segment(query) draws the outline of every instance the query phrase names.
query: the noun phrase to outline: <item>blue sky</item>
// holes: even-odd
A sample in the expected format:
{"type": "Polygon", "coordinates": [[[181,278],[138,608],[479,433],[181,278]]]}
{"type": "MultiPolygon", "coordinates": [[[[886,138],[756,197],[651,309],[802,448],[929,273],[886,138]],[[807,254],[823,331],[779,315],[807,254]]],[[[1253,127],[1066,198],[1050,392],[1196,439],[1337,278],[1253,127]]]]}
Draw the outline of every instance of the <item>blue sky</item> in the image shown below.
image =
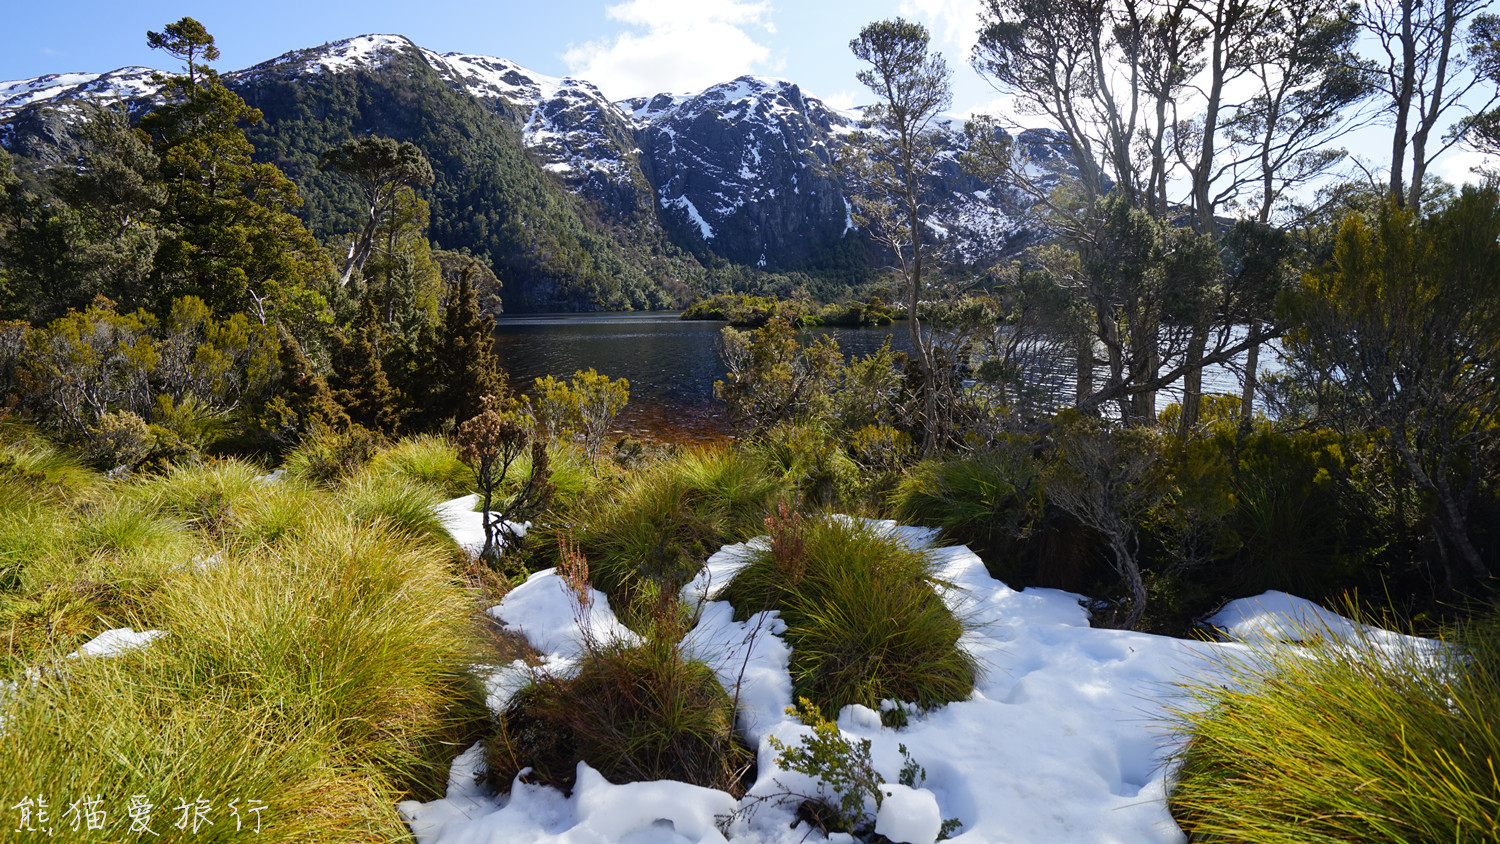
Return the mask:
{"type": "Polygon", "coordinates": [[[556,76],[572,74],[586,77],[616,98],[659,92],[696,90],[747,72],[790,78],[810,93],[845,106],[860,100],[856,64],[846,44],[866,22],[899,14],[928,23],[956,73],[956,107],[964,112],[994,97],[993,91],[964,65],[976,26],[977,0],[616,0],[612,2],[552,0],[479,3],[448,0],[278,1],[222,3],[116,2],[18,3],[7,13],[0,48],[0,81],[66,71],[100,72],[127,65],[168,66],[167,58],[146,48],[144,33],[189,14],[213,32],[222,55],[216,66],[223,71],[240,69],[290,50],[367,33],[397,33],[438,52],[466,52],[508,58],[538,72],[556,76]]]}

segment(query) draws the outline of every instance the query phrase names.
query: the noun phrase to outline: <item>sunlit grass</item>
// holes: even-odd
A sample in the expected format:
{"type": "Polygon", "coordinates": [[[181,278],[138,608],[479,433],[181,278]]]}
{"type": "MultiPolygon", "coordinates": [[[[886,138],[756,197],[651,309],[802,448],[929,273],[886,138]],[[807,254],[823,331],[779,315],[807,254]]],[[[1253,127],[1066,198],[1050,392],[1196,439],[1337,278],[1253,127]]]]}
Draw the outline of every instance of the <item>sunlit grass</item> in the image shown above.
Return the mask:
{"type": "Polygon", "coordinates": [[[1178,711],[1179,729],[1185,742],[1179,756],[1181,767],[1168,799],[1173,814],[1193,842],[1316,844],[1336,842],[1493,842],[1500,836],[1500,730],[1500,641],[1493,616],[1460,632],[1457,649],[1432,653],[1411,649],[1388,650],[1367,639],[1345,645],[1329,637],[1311,637],[1304,647],[1258,650],[1227,664],[1229,682],[1190,687],[1191,704],[1178,711]]]}
{"type": "Polygon", "coordinates": [[[957,643],[965,628],[937,595],[931,560],[926,554],[871,528],[866,522],[828,517],[790,526],[736,575],[719,597],[732,603],[739,619],[764,610],[778,610],[787,627],[784,637],[792,649],[790,668],[796,697],[808,697],[832,718],[847,704],[857,703],[875,709],[887,698],[929,707],[967,698],[972,692],[978,665],[957,643]]]}

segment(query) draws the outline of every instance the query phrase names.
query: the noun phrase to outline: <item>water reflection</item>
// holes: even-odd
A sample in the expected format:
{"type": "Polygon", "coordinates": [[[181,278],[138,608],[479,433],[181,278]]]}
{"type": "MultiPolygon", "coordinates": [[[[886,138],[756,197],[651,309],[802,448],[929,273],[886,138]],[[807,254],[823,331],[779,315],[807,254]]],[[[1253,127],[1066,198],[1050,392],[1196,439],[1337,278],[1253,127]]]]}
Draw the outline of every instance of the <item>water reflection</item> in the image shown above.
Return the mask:
{"type": "MultiPolygon", "coordinates": [[[[616,424],[619,433],[678,442],[718,441],[727,438],[731,430],[723,406],[713,398],[713,382],[723,377],[726,369],[716,344],[724,323],[680,320],[673,312],[593,314],[530,314],[497,318],[495,338],[499,361],[516,387],[528,392],[535,378],[547,375],[565,379],[578,370],[591,368],[612,378],[629,379],[631,399],[616,424]]],[[[904,326],[900,332],[885,329],[815,329],[833,335],[847,354],[862,355],[875,351],[886,338],[894,334],[893,347],[906,349],[904,326]]]]}

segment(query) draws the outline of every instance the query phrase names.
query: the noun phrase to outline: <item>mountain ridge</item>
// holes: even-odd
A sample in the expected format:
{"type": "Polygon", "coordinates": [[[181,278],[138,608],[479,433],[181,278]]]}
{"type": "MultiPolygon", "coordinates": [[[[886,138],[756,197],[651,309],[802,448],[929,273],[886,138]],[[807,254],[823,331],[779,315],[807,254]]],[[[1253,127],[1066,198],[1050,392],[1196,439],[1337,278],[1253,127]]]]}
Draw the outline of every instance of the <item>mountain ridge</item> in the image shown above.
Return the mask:
{"type": "MultiPolygon", "coordinates": [[[[320,113],[339,114],[347,134],[431,135],[433,131],[394,123],[376,98],[408,99],[417,85],[430,98],[433,88],[417,79],[419,62],[461,100],[470,101],[512,131],[533,165],[589,207],[581,212],[617,237],[643,241],[646,254],[661,251],[660,238],[709,267],[719,260],[778,273],[839,266],[844,274],[868,275],[868,246],[856,228],[835,162],[846,136],[858,126],[857,114],[832,108],[785,78],[744,75],[695,92],[668,93],[611,101],[588,79],[542,75],[507,59],[457,52],[438,54],[400,35],[368,34],[292,51],[244,69],[222,74],[223,81],[267,114],[253,139],[269,159],[290,170],[311,201],[304,218],[325,234],[343,223],[337,185],[310,172],[307,149],[295,149],[274,133],[297,130],[311,143],[323,134],[305,126],[320,113]],[[323,91],[317,97],[288,94],[287,86],[323,91]],[[385,72],[394,62],[406,68],[408,80],[385,72]]],[[[147,68],[124,68],[101,74],[64,74],[0,83],[0,143],[33,158],[65,159],[69,107],[86,98],[122,98],[132,110],[148,108],[155,89],[147,68]]],[[[950,117],[941,127],[944,205],[933,231],[952,234],[957,257],[982,264],[1035,239],[1016,219],[1024,204],[1016,194],[979,184],[957,167],[966,139],[950,117]]],[[[513,302],[528,309],[557,303],[580,308],[589,304],[573,298],[526,293],[513,302]]],[[[673,273],[690,277],[631,284],[699,288],[704,284],[690,268],[673,273]]],[[[483,196],[465,196],[466,205],[434,206],[434,213],[463,213],[483,196]]],[[[646,306],[652,297],[633,296],[593,304],[646,306]]],[[[439,119],[417,107],[402,119],[439,119]]],[[[521,286],[546,290],[548,280],[537,276],[521,286]]],[[[495,133],[474,117],[472,131],[495,133]]],[[[473,242],[443,243],[444,248],[473,248],[473,242]]]]}

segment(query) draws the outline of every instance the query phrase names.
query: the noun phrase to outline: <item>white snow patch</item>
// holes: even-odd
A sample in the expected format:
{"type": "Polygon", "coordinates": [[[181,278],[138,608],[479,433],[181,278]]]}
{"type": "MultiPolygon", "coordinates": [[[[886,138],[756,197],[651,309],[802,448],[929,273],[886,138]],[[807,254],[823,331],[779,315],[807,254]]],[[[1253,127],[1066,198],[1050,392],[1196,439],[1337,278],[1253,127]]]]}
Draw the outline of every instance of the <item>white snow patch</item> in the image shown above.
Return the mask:
{"type": "MultiPolygon", "coordinates": [[[[836,724],[850,741],[870,740],[872,762],[886,782],[878,829],[892,839],[930,844],[945,817],[961,821],[955,842],[1143,842],[1179,844],[1185,839],[1166,810],[1169,705],[1185,705],[1178,683],[1226,681],[1221,666],[1251,649],[1242,642],[1198,642],[1117,630],[1091,629],[1078,595],[1039,587],[1017,592],[990,577],[980,559],[965,547],[931,548],[936,532],[885,521],[872,526],[931,554],[943,599],[973,627],[960,641],[984,671],[970,699],[912,715],[900,731],[882,726],[879,712],[860,706],[845,707],[836,724]],[[901,744],[927,774],[913,789],[894,785],[902,766],[901,744]]],[[[471,842],[724,842],[713,821],[721,815],[734,844],[788,844],[822,837],[794,823],[795,802],[779,798],[789,790],[810,793],[820,785],[808,776],[779,769],[769,737],[794,745],[810,730],[784,711],[791,703],[790,650],[781,636],[785,625],[773,611],[736,623],[731,606],[714,598],[765,542],[762,538],[719,550],[681,595],[699,610],[697,626],[682,640],[686,652],[707,662],[738,701],[740,730],[758,750],[758,779],[739,804],[725,793],[674,782],[610,784],[585,764],[579,767],[577,790],[567,799],[555,790],[516,782],[509,796],[486,795],[474,783],[480,754],[472,750],[455,762],[447,799],[426,804],[402,803],[401,809],[424,844],[471,842]]],[[[586,637],[628,636],[597,593],[587,614],[554,573],[543,571],[513,592],[492,613],[521,629],[546,656],[541,671],[569,671],[586,637]]],[[[1280,593],[1229,605],[1216,622],[1252,642],[1281,637],[1280,619],[1317,619],[1325,629],[1361,632],[1352,622],[1280,593]]],[[[525,678],[520,663],[491,674],[491,706],[525,678]]]]}
{"type": "Polygon", "coordinates": [[[69,654],[65,658],[77,658],[89,656],[99,656],[104,657],[115,656],[130,650],[146,646],[157,639],[166,635],[166,631],[150,629],[137,632],[129,627],[107,630],[69,654]]]}
{"type": "Polygon", "coordinates": [[[663,208],[674,207],[685,212],[692,223],[696,224],[704,241],[711,240],[714,236],[713,230],[700,214],[696,206],[684,195],[671,200],[664,198],[660,199],[663,208]]]}
{"type": "Polygon", "coordinates": [[[580,606],[577,596],[553,568],[531,574],[524,583],[507,594],[501,603],[488,611],[491,616],[522,633],[532,647],[542,654],[557,657],[576,658],[590,642],[602,644],[614,641],[637,642],[639,637],[617,620],[609,605],[608,596],[591,588],[588,606],[580,606]]]}
{"type": "MultiPolygon", "coordinates": [[[[441,523],[463,551],[471,556],[476,556],[482,551],[484,544],[483,512],[475,510],[481,498],[477,493],[441,502],[435,509],[441,523]]],[[[520,523],[505,521],[499,524],[518,537],[524,536],[531,522],[520,523]]],[[[497,527],[496,542],[502,542],[506,531],[497,527]]]]}
{"type": "Polygon", "coordinates": [[[876,832],[887,837],[896,844],[935,844],[941,830],[942,818],[936,798],[930,790],[909,787],[898,783],[884,783],[879,786],[882,793],[882,802],[876,816],[876,832]]]}

